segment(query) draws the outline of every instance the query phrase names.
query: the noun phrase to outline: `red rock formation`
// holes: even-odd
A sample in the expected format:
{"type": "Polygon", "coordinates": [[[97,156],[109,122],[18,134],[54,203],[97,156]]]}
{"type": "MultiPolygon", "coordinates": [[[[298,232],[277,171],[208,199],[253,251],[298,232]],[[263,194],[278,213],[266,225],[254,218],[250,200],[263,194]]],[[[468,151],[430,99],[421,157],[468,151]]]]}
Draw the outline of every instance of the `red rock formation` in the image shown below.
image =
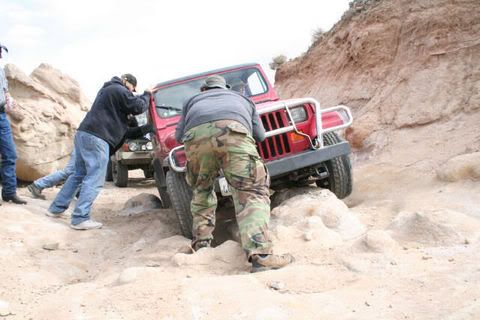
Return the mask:
{"type": "Polygon", "coordinates": [[[401,147],[413,147],[423,151],[412,155],[412,159],[428,157],[429,153],[445,153],[444,159],[456,154],[480,150],[479,122],[480,116],[480,8],[478,0],[449,1],[445,0],[384,0],[380,1],[356,1],[340,21],[302,56],[283,64],[277,71],[275,84],[282,97],[312,96],[318,99],[324,107],[342,103],[351,106],[355,119],[354,124],[345,134],[357,151],[368,151],[368,157],[383,151],[394,153],[401,147]]]}

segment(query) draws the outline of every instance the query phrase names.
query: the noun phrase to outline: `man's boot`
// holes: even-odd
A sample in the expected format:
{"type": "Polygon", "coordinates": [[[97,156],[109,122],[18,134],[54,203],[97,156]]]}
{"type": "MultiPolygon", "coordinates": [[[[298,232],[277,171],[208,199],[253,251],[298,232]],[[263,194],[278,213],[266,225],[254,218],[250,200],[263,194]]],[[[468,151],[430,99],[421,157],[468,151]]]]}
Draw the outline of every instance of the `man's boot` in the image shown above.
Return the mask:
{"type": "Polygon", "coordinates": [[[211,239],[205,239],[203,240],[197,240],[192,243],[192,248],[194,251],[195,252],[201,249],[201,248],[210,247],[211,247],[211,239]]]}
{"type": "Polygon", "coordinates": [[[17,194],[13,194],[15,195],[7,196],[2,196],[3,201],[6,202],[12,202],[16,204],[27,204],[27,201],[23,200],[23,199],[18,197],[17,194]]]}
{"type": "Polygon", "coordinates": [[[251,256],[252,267],[251,271],[252,273],[264,271],[271,270],[279,269],[295,261],[294,257],[289,253],[281,255],[269,254],[255,254],[251,256]]]}

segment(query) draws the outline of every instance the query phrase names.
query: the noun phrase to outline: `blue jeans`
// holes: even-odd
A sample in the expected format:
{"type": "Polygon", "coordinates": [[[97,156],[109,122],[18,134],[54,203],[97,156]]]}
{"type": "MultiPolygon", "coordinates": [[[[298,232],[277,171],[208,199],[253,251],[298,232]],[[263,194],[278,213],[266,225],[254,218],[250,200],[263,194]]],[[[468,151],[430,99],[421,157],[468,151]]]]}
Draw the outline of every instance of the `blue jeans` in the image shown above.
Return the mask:
{"type": "Polygon", "coordinates": [[[61,182],[64,181],[71,175],[75,172],[75,167],[76,155],[75,148],[70,156],[70,159],[65,168],[61,170],[56,171],[46,176],[41,178],[34,181],[34,184],[37,188],[42,189],[49,188],[57,185],[61,182]]]}
{"type": "Polygon", "coordinates": [[[7,197],[12,196],[16,194],[17,181],[16,180],[16,160],[17,158],[15,145],[9,122],[5,112],[1,112],[0,115],[0,143],[1,165],[1,169],[0,169],[2,181],[2,197],[7,197]]]}
{"type": "Polygon", "coordinates": [[[62,188],[50,206],[49,210],[51,213],[58,214],[64,212],[69,206],[69,205],[80,186],[80,195],[72,215],[71,225],[76,225],[90,219],[90,211],[93,203],[104,184],[109,155],[109,146],[107,142],[95,136],[83,131],[77,131],[74,144],[76,153],[75,170],[74,174],[70,175],[62,188]]]}

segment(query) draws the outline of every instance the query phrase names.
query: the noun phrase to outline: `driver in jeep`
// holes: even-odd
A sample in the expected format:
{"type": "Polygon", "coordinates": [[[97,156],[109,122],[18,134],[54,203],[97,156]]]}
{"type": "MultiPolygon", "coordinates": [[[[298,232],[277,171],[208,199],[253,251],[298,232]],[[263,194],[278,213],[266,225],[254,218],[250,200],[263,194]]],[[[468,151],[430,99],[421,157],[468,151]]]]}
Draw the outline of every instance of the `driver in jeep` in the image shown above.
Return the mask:
{"type": "Polygon", "coordinates": [[[187,161],[186,180],[193,190],[191,209],[193,220],[192,235],[193,233],[192,248],[198,250],[203,247],[209,247],[213,238],[212,232],[215,226],[215,213],[217,201],[213,186],[221,170],[232,189],[232,195],[243,248],[247,255],[248,261],[252,263],[252,272],[282,268],[295,260],[290,254],[274,255],[268,227],[270,214],[269,181],[268,173],[256,149],[255,141],[263,141],[265,137],[265,130],[254,105],[249,99],[229,89],[224,78],[218,75],[207,77],[201,88],[202,92],[192,97],[185,103],[180,121],[177,126],[175,136],[178,141],[184,144],[187,161]]]}

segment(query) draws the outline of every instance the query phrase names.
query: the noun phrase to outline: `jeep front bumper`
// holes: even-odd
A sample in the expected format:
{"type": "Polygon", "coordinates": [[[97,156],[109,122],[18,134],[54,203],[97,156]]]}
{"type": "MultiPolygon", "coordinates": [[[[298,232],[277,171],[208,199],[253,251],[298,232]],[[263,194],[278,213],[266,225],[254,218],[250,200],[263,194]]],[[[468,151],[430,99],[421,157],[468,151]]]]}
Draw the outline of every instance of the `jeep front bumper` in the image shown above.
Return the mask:
{"type": "Polygon", "coordinates": [[[117,152],[115,155],[116,160],[122,164],[126,165],[141,164],[150,164],[152,161],[152,156],[151,152],[117,152]]]}
{"type": "MultiPolygon", "coordinates": [[[[308,139],[312,148],[311,150],[299,153],[287,158],[278,159],[267,163],[267,167],[271,177],[279,176],[286,173],[316,165],[336,157],[350,153],[350,148],[348,142],[343,142],[330,146],[325,146],[323,140],[323,134],[346,128],[352,124],[353,118],[350,109],[343,105],[339,105],[321,110],[319,102],[312,98],[304,98],[302,99],[293,99],[284,101],[280,101],[267,107],[258,110],[259,114],[269,113],[278,110],[285,109],[289,119],[291,119],[288,126],[273,129],[265,133],[266,137],[271,137],[285,133],[293,132],[308,139]],[[314,105],[315,113],[315,124],[317,135],[316,140],[306,134],[298,130],[290,109],[297,106],[306,104],[304,103],[309,103],[314,105]],[[341,110],[346,114],[346,120],[341,124],[325,128],[322,125],[322,113],[326,113],[341,110]]],[[[170,150],[168,157],[168,163],[171,169],[177,172],[185,172],[185,165],[177,162],[175,153],[184,149],[183,144],[170,150]]]]}
{"type": "Polygon", "coordinates": [[[266,163],[270,176],[274,177],[293,172],[300,169],[318,165],[323,162],[340,156],[350,154],[350,147],[348,142],[340,142],[340,143],[322,148],[323,149],[310,150],[284,158],[276,160],[266,163]]]}

